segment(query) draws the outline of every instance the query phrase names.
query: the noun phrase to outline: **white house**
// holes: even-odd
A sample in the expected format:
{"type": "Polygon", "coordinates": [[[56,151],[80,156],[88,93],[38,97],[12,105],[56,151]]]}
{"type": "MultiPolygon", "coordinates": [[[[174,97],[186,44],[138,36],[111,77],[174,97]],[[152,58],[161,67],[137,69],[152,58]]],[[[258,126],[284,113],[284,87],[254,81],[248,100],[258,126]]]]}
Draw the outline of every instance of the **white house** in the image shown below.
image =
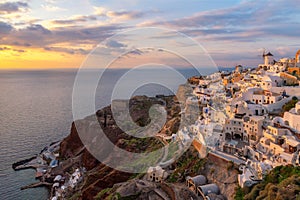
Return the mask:
{"type": "Polygon", "coordinates": [[[295,129],[299,131],[300,131],[300,102],[298,102],[295,106],[295,108],[292,108],[289,112],[285,112],[283,117],[283,121],[284,120],[286,124],[295,129]]]}
{"type": "Polygon", "coordinates": [[[248,112],[247,110],[247,115],[250,116],[254,115],[258,116],[262,116],[268,113],[267,112],[267,111],[265,107],[261,104],[256,104],[248,103],[247,106],[248,112]]]}
{"type": "Polygon", "coordinates": [[[155,166],[157,167],[149,167],[147,171],[147,180],[149,181],[156,182],[160,182],[164,180],[168,177],[168,173],[159,166],[155,166]]]}
{"type": "Polygon", "coordinates": [[[258,91],[254,91],[252,97],[251,102],[257,104],[272,104],[277,102],[281,100],[282,98],[282,96],[280,94],[276,93],[266,90],[260,90],[258,91]]]}
{"type": "Polygon", "coordinates": [[[228,140],[235,139],[239,139],[243,140],[243,122],[244,124],[243,118],[238,115],[235,116],[235,117],[228,119],[227,118],[225,123],[224,130],[224,138],[228,140]]]}
{"type": "Polygon", "coordinates": [[[225,123],[225,118],[226,118],[225,114],[221,111],[215,109],[209,106],[203,108],[203,114],[202,114],[205,119],[205,122],[206,124],[212,122],[217,122],[223,124],[225,123]]]}
{"type": "Polygon", "coordinates": [[[244,140],[254,144],[255,143],[262,137],[263,133],[263,127],[264,119],[266,119],[262,116],[251,116],[249,117],[245,117],[243,127],[244,125],[244,140]]]}
{"type": "Polygon", "coordinates": [[[299,142],[292,134],[288,129],[279,127],[272,126],[268,126],[267,128],[268,129],[263,131],[263,136],[260,140],[258,144],[256,146],[258,151],[262,152],[263,153],[262,158],[265,159],[269,159],[274,162],[274,166],[279,165],[291,164],[295,164],[297,160],[296,159],[299,153],[300,148],[300,144],[299,142]]]}
{"type": "Polygon", "coordinates": [[[241,188],[247,187],[251,187],[252,185],[257,184],[259,180],[255,180],[251,177],[254,177],[254,175],[250,169],[249,169],[245,167],[244,166],[242,174],[238,174],[238,183],[241,188]]]}
{"type": "Polygon", "coordinates": [[[265,162],[263,162],[247,160],[246,165],[241,167],[242,174],[239,174],[238,177],[238,182],[240,186],[242,188],[246,186],[249,187],[257,183],[261,180],[262,180],[265,175],[272,169],[272,166],[269,164],[265,162]]]}
{"type": "Polygon", "coordinates": [[[273,74],[271,75],[266,75],[260,78],[260,84],[259,82],[260,87],[264,90],[269,90],[273,87],[278,87],[282,86],[283,82],[282,78],[280,78],[280,74],[276,75],[278,74],[273,74]]]}

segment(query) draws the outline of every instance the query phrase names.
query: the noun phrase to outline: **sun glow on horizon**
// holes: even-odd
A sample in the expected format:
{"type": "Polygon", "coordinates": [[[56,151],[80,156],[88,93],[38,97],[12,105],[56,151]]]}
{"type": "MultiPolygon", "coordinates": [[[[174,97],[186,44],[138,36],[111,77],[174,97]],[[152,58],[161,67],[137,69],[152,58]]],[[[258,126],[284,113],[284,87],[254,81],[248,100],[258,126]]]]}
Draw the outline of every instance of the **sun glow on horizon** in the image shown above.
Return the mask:
{"type": "Polygon", "coordinates": [[[0,52],[0,56],[1,62],[0,69],[37,69],[60,68],[79,68],[85,57],[84,55],[80,55],[76,54],[73,55],[65,53],[53,51],[45,51],[44,49],[36,48],[26,48],[26,50],[19,50],[12,46],[8,46],[2,47],[0,46],[1,51],[0,52]]]}

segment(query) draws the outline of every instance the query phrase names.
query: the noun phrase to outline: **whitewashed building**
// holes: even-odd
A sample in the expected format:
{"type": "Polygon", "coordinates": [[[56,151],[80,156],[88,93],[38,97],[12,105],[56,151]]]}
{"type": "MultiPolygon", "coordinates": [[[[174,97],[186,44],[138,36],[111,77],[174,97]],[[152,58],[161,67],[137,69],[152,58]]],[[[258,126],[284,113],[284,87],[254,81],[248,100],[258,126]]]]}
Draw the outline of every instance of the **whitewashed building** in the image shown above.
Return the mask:
{"type": "Polygon", "coordinates": [[[244,132],[244,141],[248,141],[250,144],[254,144],[262,137],[263,133],[263,125],[265,117],[261,116],[252,116],[248,117],[245,117],[244,120],[243,128],[244,132]]]}
{"type": "Polygon", "coordinates": [[[283,118],[284,122],[285,120],[286,125],[288,125],[293,128],[299,131],[300,131],[300,102],[298,102],[295,106],[295,108],[292,108],[289,112],[285,112],[283,118]]]}
{"type": "Polygon", "coordinates": [[[155,166],[157,167],[149,167],[147,171],[147,180],[149,181],[156,182],[160,182],[164,180],[168,177],[169,174],[163,169],[159,166],[155,166]]]}
{"type": "Polygon", "coordinates": [[[266,130],[263,131],[263,137],[258,141],[260,142],[256,145],[258,152],[259,150],[262,154],[259,159],[269,159],[274,162],[274,165],[278,165],[295,164],[298,162],[297,158],[299,154],[300,146],[300,144],[296,137],[291,133],[289,129],[278,127],[272,126],[268,126],[266,130]]]}
{"type": "Polygon", "coordinates": [[[252,97],[251,102],[257,104],[273,104],[281,100],[282,100],[283,97],[280,94],[266,90],[261,90],[259,91],[254,91],[252,97]]]}

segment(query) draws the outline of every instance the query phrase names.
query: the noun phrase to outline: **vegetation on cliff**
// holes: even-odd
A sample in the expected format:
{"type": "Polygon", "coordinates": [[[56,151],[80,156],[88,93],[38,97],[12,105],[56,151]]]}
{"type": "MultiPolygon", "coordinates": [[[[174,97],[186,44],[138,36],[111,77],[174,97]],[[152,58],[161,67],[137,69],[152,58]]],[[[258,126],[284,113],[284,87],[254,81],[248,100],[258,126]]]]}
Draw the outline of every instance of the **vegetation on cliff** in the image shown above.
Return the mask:
{"type": "Polygon", "coordinates": [[[287,166],[279,166],[275,168],[266,175],[262,182],[256,185],[251,188],[238,188],[236,193],[235,200],[260,200],[264,199],[281,200],[296,200],[300,199],[300,166],[295,167],[290,165],[287,166]]]}
{"type": "Polygon", "coordinates": [[[292,100],[291,100],[284,105],[283,104],[282,111],[282,116],[284,112],[288,112],[289,111],[293,108],[294,108],[297,102],[298,102],[298,98],[297,97],[293,97],[292,100]]]}
{"type": "Polygon", "coordinates": [[[170,167],[174,169],[174,171],[169,177],[167,181],[171,183],[180,182],[184,182],[187,175],[194,176],[200,174],[202,169],[203,170],[205,165],[207,161],[207,159],[199,159],[198,152],[192,147],[190,147],[188,151],[187,151],[170,167]]]}

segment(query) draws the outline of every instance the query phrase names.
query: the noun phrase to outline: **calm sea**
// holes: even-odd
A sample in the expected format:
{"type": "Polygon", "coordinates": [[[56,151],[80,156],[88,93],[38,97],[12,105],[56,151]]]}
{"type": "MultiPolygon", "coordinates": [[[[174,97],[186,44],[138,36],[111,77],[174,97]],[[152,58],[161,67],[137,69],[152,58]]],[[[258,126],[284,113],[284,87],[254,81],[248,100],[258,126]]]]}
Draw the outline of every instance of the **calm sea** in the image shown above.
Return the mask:
{"type": "MultiPolygon", "coordinates": [[[[69,134],[70,127],[72,120],[72,93],[76,70],[65,70],[17,71],[0,70],[0,145],[1,149],[0,160],[0,199],[23,200],[39,199],[44,200],[48,198],[48,190],[44,188],[28,189],[21,192],[20,187],[21,187],[37,181],[34,179],[35,171],[30,169],[21,171],[13,171],[11,167],[12,163],[32,156],[37,153],[47,145],[54,141],[60,140],[69,134]]],[[[112,70],[107,72],[100,84],[96,97],[96,107],[100,108],[110,103],[110,90],[115,82],[125,70],[112,70]]],[[[143,94],[150,95],[163,93],[168,94],[172,91],[154,85],[149,87],[149,85],[144,87],[139,88],[135,94],[143,94]]],[[[195,75],[195,71],[186,69],[179,71],[187,77],[195,75]]],[[[178,80],[169,80],[172,85],[171,90],[175,91],[180,83],[178,80]]],[[[167,78],[169,77],[160,70],[155,73],[162,78],[167,78]]],[[[149,73],[145,72],[144,74],[147,78],[149,73]]]]}

